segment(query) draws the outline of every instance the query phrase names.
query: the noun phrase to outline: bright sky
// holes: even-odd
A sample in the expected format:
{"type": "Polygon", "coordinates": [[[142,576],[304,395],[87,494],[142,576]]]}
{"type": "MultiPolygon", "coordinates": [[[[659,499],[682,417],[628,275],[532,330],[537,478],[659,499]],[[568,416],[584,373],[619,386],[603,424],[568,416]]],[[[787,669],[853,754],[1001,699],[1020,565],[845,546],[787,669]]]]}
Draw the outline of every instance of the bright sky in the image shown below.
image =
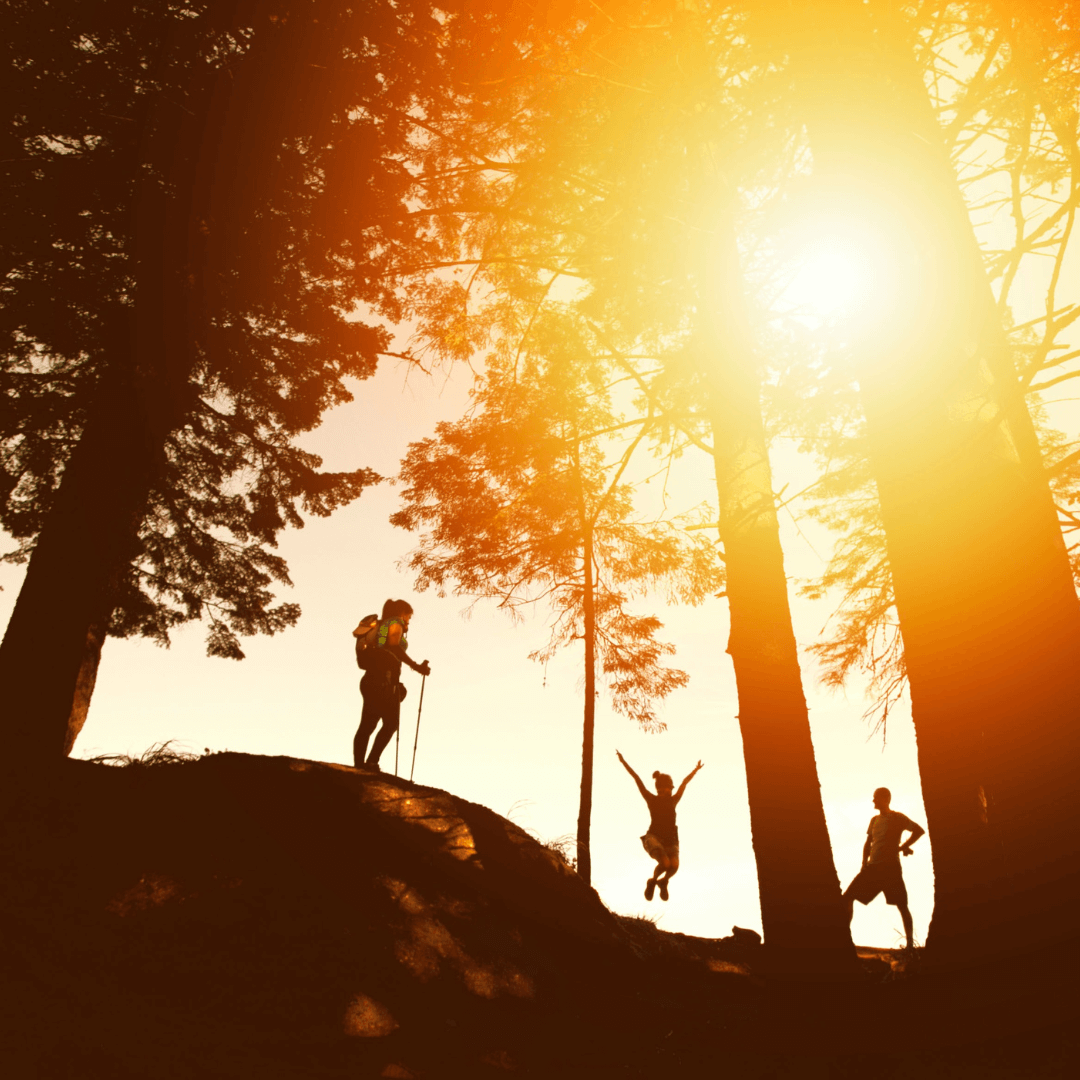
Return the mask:
{"type": "MultiPolygon", "coordinates": [[[[369,490],[358,502],[281,540],[296,588],[285,593],[304,609],[299,626],[274,638],[248,639],[243,662],[206,658],[199,624],[178,630],[168,651],[142,640],[108,641],[88,722],[75,748],[76,756],[142,751],[165,740],[198,753],[207,748],[351,763],[351,744],[361,707],[351,633],[359,618],[392,597],[409,597],[417,610],[409,635],[412,656],[431,660],[416,761],[416,779],[492,808],[547,841],[573,836],[576,827],[582,722],[582,649],[566,649],[545,670],[526,657],[546,639],[546,611],[517,626],[486,603],[465,618],[468,598],[416,594],[397,564],[416,540],[387,524],[399,495],[390,483],[369,490]]],[[[738,925],[761,930],[732,665],[726,653],[727,602],[714,599],[700,609],[665,608],[661,601],[641,606],[659,614],[691,683],[660,708],[669,730],[649,736],[599,702],[592,841],[593,884],[612,911],[651,917],[667,930],[719,938],[738,925]],[[701,757],[705,764],[678,809],[682,863],[668,903],[644,901],[642,888],[653,866],[637,839],[649,824],[646,807],[614,756],[618,748],[645,779],[657,768],[680,780],[701,757]]],[[[800,599],[794,585],[821,572],[832,538],[817,525],[783,516],[782,536],[825,809],[842,886],[857,873],[875,787],[890,787],[895,808],[924,824],[913,728],[905,707],[890,715],[887,742],[861,718],[867,704],[857,686],[846,697],[822,690],[806,648],[818,638],[833,603],[800,599]]],[[[438,420],[459,418],[467,401],[468,375],[433,381],[388,364],[304,442],[333,470],[366,465],[393,477],[409,442],[429,436],[438,420]]],[[[828,228],[810,245],[789,299],[826,314],[849,313],[889,276],[865,238],[828,228]]],[[[932,909],[933,886],[929,843],[924,838],[903,865],[918,940],[924,940],[932,909]]],[[[880,898],[867,908],[856,904],[854,935],[859,944],[892,947],[903,942],[898,913],[880,898]]],[[[782,439],[772,449],[775,488],[798,491],[813,479],[813,467],[782,439]]],[[[1013,294],[1016,322],[1040,314],[1047,269],[1024,271],[1013,294]]],[[[408,776],[417,719],[419,676],[404,671],[410,694],[402,708],[401,771],[408,776]]],[[[709,463],[703,458],[682,481],[678,494],[686,507],[716,499],[709,463]]],[[[1076,434],[1080,415],[1069,381],[1055,389],[1051,420],[1076,434]]],[[[0,565],[0,618],[5,624],[21,583],[21,568],[0,565]]],[[[1058,296],[1063,305],[1080,294],[1080,263],[1072,254],[1058,296]]],[[[383,757],[383,768],[393,768],[393,743],[383,757]]]]}
{"type": "MultiPolygon", "coordinates": [[[[88,722],[75,748],[75,756],[141,752],[163,740],[200,754],[203,748],[351,763],[351,744],[361,708],[351,629],[390,596],[409,598],[417,610],[409,633],[412,656],[430,661],[416,761],[416,779],[492,808],[546,841],[572,837],[576,827],[582,727],[582,650],[568,648],[545,669],[526,658],[546,639],[546,611],[518,626],[483,602],[466,618],[469,598],[416,593],[397,565],[416,539],[388,525],[399,492],[387,482],[328,519],[316,519],[281,540],[296,588],[283,593],[304,609],[299,626],[275,637],[247,639],[242,663],[205,657],[203,625],[181,628],[168,651],[142,640],[107,642],[88,722]]],[[[761,930],[733,669],[725,650],[728,627],[726,600],[713,600],[697,610],[643,603],[660,615],[691,682],[659,710],[669,730],[649,736],[599,702],[592,839],[593,885],[616,913],[651,917],[666,930],[720,938],[737,925],[761,930]],[[644,901],[643,887],[653,865],[637,839],[649,824],[646,807],[614,756],[618,748],[645,779],[655,768],[672,774],[677,784],[699,758],[706,763],[679,807],[682,866],[672,885],[670,903],[644,901]]],[[[822,572],[832,539],[821,527],[783,517],[782,536],[824,804],[842,887],[857,873],[875,787],[890,787],[895,808],[924,824],[913,727],[905,703],[890,715],[887,742],[862,719],[866,705],[859,686],[840,696],[820,688],[807,648],[818,638],[834,604],[798,598],[796,582],[822,572]]],[[[366,465],[392,477],[410,441],[430,435],[439,420],[459,418],[467,399],[468,373],[435,382],[388,364],[304,442],[333,470],[366,465]]],[[[827,314],[848,313],[888,287],[890,267],[876,263],[873,238],[827,226],[818,230],[788,299],[827,314]]],[[[923,838],[903,864],[918,941],[924,940],[932,910],[933,888],[929,840],[923,838]]],[[[868,907],[856,906],[853,936],[860,945],[895,946],[903,943],[899,916],[880,898],[868,907]]],[[[781,439],[772,451],[775,489],[799,490],[814,477],[811,464],[781,439]]],[[[420,677],[403,672],[410,694],[402,708],[401,771],[408,776],[417,721],[420,677]]],[[[1039,315],[1047,266],[1013,292],[1017,322],[1039,315]]],[[[21,582],[22,568],[0,564],[0,622],[6,624],[21,582]]],[[[707,461],[679,490],[689,506],[716,498],[707,461]]],[[[1065,382],[1050,417],[1063,428],[1080,429],[1080,413],[1065,382]]],[[[1080,268],[1075,257],[1058,293],[1062,305],[1080,296],[1080,268]]],[[[1005,207],[984,231],[983,241],[1009,243],[1010,228],[1005,207]]],[[[364,836],[356,835],[356,858],[363,858],[364,836]]],[[[393,743],[381,763],[394,767],[393,743]]]]}
{"type": "MultiPolygon", "coordinates": [[[[76,757],[118,752],[139,753],[164,739],[200,753],[206,748],[351,763],[351,744],[361,706],[351,629],[389,596],[411,598],[417,611],[410,632],[410,653],[432,664],[424,698],[415,779],[492,808],[546,841],[572,834],[576,828],[582,721],[581,650],[567,649],[545,670],[525,657],[545,639],[545,612],[519,626],[483,603],[465,620],[466,598],[416,594],[395,563],[414,543],[413,536],[388,526],[399,493],[388,483],[367,492],[356,504],[282,538],[295,586],[290,595],[304,610],[299,626],[276,637],[247,639],[242,663],[205,657],[201,625],[182,628],[168,651],[142,640],[107,642],[89,720],[75,748],[76,757]]],[[[732,665],[726,654],[727,602],[715,599],[702,608],[659,611],[691,682],[661,709],[668,731],[646,735],[599,703],[592,843],[594,885],[609,908],[621,914],[650,916],[667,930],[719,938],[738,925],[761,930],[732,665]],[[616,747],[645,779],[657,768],[680,780],[700,758],[706,763],[679,807],[682,865],[668,903],[644,901],[643,887],[653,865],[639,844],[649,813],[615,756],[616,747]]],[[[816,686],[811,659],[803,655],[804,674],[825,807],[842,886],[858,871],[874,787],[891,787],[894,807],[923,822],[913,729],[906,713],[890,717],[887,744],[862,719],[862,695],[834,696],[816,686]]],[[[304,444],[324,455],[326,468],[371,467],[393,476],[409,441],[431,434],[437,420],[459,418],[468,391],[465,379],[433,383],[389,365],[357,389],[357,401],[334,412],[304,444]]],[[[830,539],[801,522],[803,536],[786,517],[784,535],[788,574],[796,579],[820,572],[830,539]]],[[[925,838],[904,863],[918,939],[925,937],[933,901],[930,851],[925,838]]],[[[854,933],[858,943],[892,947],[903,939],[896,911],[879,900],[855,913],[854,933]]],[[[407,776],[416,727],[420,677],[404,671],[410,693],[402,709],[401,766],[407,776]]],[[[801,647],[812,643],[830,613],[829,605],[794,599],[796,631],[801,647]]],[[[774,451],[776,485],[805,483],[808,464],[781,444],[774,451]]],[[[1,568],[0,616],[5,622],[18,590],[20,570],[1,568]]],[[[698,477],[687,482],[692,502],[716,499],[705,461],[698,477]]],[[[393,769],[393,743],[381,763],[393,769]]]]}
{"type": "MultiPolygon", "coordinates": [[[[142,751],[166,739],[187,750],[229,750],[351,763],[351,744],[361,705],[350,630],[388,597],[410,597],[417,611],[409,635],[412,656],[430,660],[416,764],[416,779],[485,805],[548,841],[571,836],[576,828],[582,721],[582,652],[566,649],[545,670],[526,656],[546,639],[544,610],[518,626],[484,603],[466,619],[467,598],[414,594],[411,579],[396,568],[415,538],[388,525],[399,495],[390,483],[371,489],[354,505],[282,538],[295,586],[287,595],[304,609],[299,626],[278,636],[245,641],[246,661],[206,658],[201,625],[182,627],[168,651],[142,640],[107,642],[89,720],[75,748],[76,756],[142,751]]],[[[725,600],[713,600],[698,610],[643,603],[660,615],[691,682],[660,708],[669,730],[649,736],[599,703],[592,841],[594,887],[616,913],[653,917],[666,930],[719,938],[738,925],[761,930],[732,665],[724,651],[728,626],[725,600]],[[614,756],[618,748],[645,779],[657,768],[680,780],[700,758],[706,763],[679,807],[682,865],[667,903],[643,900],[644,883],[653,866],[637,839],[649,824],[646,807],[614,756]]],[[[904,707],[890,715],[887,742],[861,718],[866,705],[859,687],[839,696],[818,687],[813,660],[806,653],[831,613],[832,603],[799,599],[792,587],[792,600],[825,809],[842,886],[857,873],[874,788],[890,787],[895,808],[924,824],[912,723],[904,707]]],[[[467,399],[468,375],[434,381],[388,364],[304,442],[334,470],[366,465],[393,477],[409,442],[431,434],[438,420],[459,418],[467,399]]],[[[859,304],[867,258],[842,239],[808,249],[806,270],[788,299],[830,313],[859,304]]],[[[781,523],[788,575],[792,580],[819,575],[832,540],[819,526],[784,515],[781,523]]],[[[904,864],[917,940],[925,939],[934,896],[929,843],[924,838],[904,864]]],[[[889,947],[903,942],[897,911],[879,899],[866,908],[856,904],[854,935],[857,943],[889,947]]],[[[813,477],[812,465],[780,439],[772,449],[775,489],[801,490],[813,477]]],[[[402,707],[401,770],[407,776],[416,729],[419,677],[403,673],[411,694],[402,707]]],[[[682,482],[678,494],[687,507],[716,499],[709,464],[704,457],[682,482]]],[[[1044,285],[1037,273],[1014,296],[1017,321],[1037,315],[1044,285]]],[[[0,619],[6,622],[21,582],[21,568],[0,565],[0,619]]],[[[1080,427],[1070,383],[1064,383],[1050,417],[1066,430],[1080,427]]],[[[1080,267],[1071,266],[1063,279],[1062,303],[1080,293],[1080,267]]],[[[382,764],[393,769],[393,743],[382,764]]]]}

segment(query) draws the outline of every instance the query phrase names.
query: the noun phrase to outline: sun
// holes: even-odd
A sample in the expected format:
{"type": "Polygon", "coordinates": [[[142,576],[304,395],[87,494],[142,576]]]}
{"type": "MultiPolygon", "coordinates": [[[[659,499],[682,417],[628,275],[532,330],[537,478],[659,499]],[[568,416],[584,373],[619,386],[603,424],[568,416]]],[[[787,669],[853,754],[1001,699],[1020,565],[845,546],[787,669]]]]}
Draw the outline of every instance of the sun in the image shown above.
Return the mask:
{"type": "Polygon", "coordinates": [[[850,232],[818,237],[796,254],[794,272],[783,294],[784,303],[797,315],[827,319],[856,316],[866,309],[887,286],[889,271],[888,261],[882,257],[879,245],[873,243],[870,236],[850,232]]]}

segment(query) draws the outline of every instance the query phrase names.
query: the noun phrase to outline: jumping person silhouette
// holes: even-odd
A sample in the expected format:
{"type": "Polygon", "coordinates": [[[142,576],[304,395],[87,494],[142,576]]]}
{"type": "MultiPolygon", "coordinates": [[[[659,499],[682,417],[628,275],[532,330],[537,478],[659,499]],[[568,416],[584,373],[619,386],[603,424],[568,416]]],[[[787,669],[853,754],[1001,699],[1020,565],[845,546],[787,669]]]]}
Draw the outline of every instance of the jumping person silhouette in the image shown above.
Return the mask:
{"type": "Polygon", "coordinates": [[[649,792],[638,775],[629,765],[618,750],[617,758],[634,780],[650,811],[650,826],[646,834],[641,837],[642,844],[648,855],[656,861],[656,870],[647,882],[644,896],[650,902],[658,886],[661,900],[668,901],[668,885],[670,878],[679,870],[679,844],[676,820],[676,808],[689,782],[704,765],[700,760],[682,782],[677,792],[673,794],[673,779],[668,775],[655,770],[652,774],[657,794],[649,792]]]}
{"type": "Polygon", "coordinates": [[[390,599],[384,604],[381,618],[374,634],[374,646],[360,685],[363,701],[361,720],[353,742],[354,767],[364,766],[368,742],[380,721],[382,725],[375,738],[365,764],[378,769],[380,756],[398,728],[400,720],[400,704],[405,696],[405,687],[399,682],[403,662],[424,676],[431,674],[428,662],[417,664],[408,655],[406,637],[413,610],[407,601],[390,599]]]}
{"type": "Polygon", "coordinates": [[[870,820],[864,845],[861,869],[843,894],[850,924],[855,899],[866,905],[883,891],[886,904],[897,906],[904,926],[908,949],[913,948],[913,921],[907,902],[908,898],[900,863],[900,853],[907,857],[912,854],[911,846],[923,835],[925,830],[903,814],[890,809],[891,795],[889,789],[882,787],[873,792],[873,805],[880,812],[870,820]],[[906,830],[913,834],[901,845],[900,840],[906,830]]]}

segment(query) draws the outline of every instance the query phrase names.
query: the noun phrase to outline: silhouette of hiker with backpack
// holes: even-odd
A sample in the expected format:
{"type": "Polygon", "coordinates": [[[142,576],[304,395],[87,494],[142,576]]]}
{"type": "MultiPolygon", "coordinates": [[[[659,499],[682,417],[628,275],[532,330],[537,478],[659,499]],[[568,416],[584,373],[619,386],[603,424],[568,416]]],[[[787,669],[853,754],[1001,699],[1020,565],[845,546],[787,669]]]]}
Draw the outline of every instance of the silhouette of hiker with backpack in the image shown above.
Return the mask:
{"type": "Polygon", "coordinates": [[[683,780],[677,792],[673,794],[674,785],[671,776],[657,771],[652,772],[657,794],[648,791],[638,775],[617,750],[617,758],[634,780],[641,795],[648,805],[651,819],[649,829],[641,838],[644,849],[657,863],[655,872],[647,881],[644,896],[650,902],[658,886],[661,900],[669,900],[668,886],[670,879],[679,869],[679,845],[676,821],[676,807],[682,797],[689,782],[704,765],[700,760],[695,767],[683,780]]]}
{"type": "Polygon", "coordinates": [[[880,812],[870,820],[862,858],[862,867],[843,894],[850,924],[855,900],[867,905],[882,891],[887,904],[897,906],[903,923],[908,949],[913,948],[913,920],[907,903],[908,899],[900,862],[900,853],[907,857],[912,854],[911,846],[923,835],[925,830],[903,814],[890,809],[891,795],[889,789],[883,787],[874,790],[873,805],[880,812]],[[901,845],[900,840],[906,830],[913,834],[901,845]]]}
{"type": "Polygon", "coordinates": [[[378,770],[380,756],[399,727],[401,702],[406,695],[406,688],[399,682],[403,662],[425,677],[431,672],[427,660],[419,665],[409,657],[407,651],[407,633],[413,610],[408,601],[388,599],[384,605],[381,618],[367,616],[353,632],[356,643],[356,656],[358,667],[365,671],[360,683],[363,705],[360,723],[353,742],[354,767],[360,767],[366,764],[378,770]],[[375,737],[369,755],[367,751],[368,743],[381,720],[382,725],[375,737]]]}

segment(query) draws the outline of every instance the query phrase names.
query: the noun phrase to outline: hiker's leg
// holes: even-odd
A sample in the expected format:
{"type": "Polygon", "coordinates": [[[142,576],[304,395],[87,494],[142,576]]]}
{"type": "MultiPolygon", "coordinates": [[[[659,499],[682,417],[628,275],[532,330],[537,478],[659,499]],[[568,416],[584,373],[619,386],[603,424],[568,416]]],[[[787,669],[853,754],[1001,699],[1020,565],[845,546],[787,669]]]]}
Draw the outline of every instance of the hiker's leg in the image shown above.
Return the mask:
{"type": "Polygon", "coordinates": [[[909,909],[906,903],[897,904],[900,913],[906,937],[907,944],[907,948],[913,948],[913,920],[909,909]]]}
{"type": "Polygon", "coordinates": [[[670,880],[678,871],[680,863],[678,857],[672,857],[667,860],[667,864],[665,880],[670,880]]]}
{"type": "Polygon", "coordinates": [[[365,689],[362,679],[361,686],[363,697],[363,705],[360,723],[353,741],[353,750],[354,766],[359,767],[363,766],[369,740],[378,723],[380,714],[380,706],[376,695],[369,687],[365,689]]]}
{"type": "Polygon", "coordinates": [[[397,697],[396,693],[389,695],[382,711],[382,725],[375,736],[370,754],[367,760],[368,764],[378,764],[381,754],[391,740],[398,729],[400,721],[400,702],[397,697]]]}

